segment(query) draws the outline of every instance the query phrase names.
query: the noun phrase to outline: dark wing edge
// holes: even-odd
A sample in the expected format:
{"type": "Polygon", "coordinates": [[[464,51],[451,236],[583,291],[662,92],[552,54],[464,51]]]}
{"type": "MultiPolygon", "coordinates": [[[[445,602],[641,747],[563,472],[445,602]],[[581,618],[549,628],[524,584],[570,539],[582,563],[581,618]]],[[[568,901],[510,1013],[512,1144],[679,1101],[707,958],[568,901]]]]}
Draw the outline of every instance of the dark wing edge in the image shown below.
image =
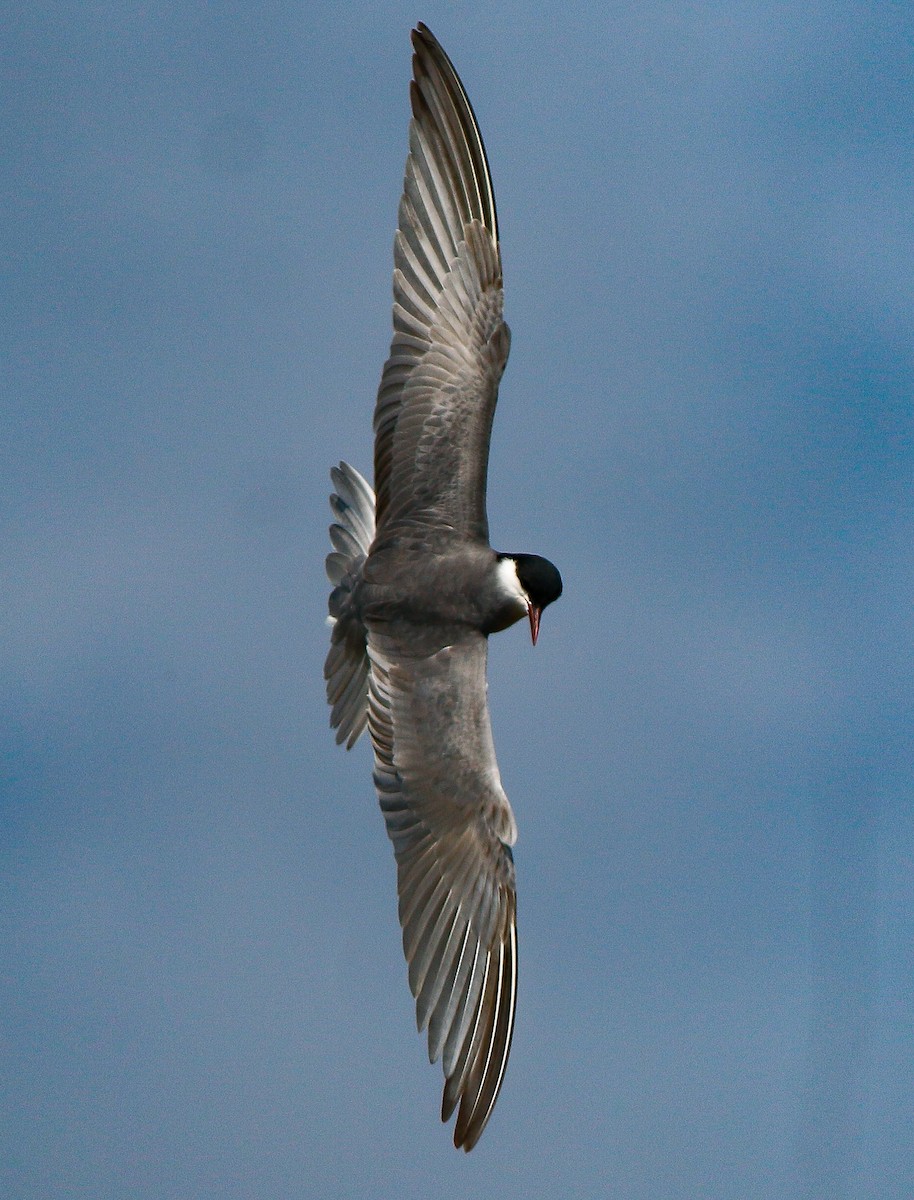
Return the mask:
{"type": "Polygon", "coordinates": [[[410,143],[394,248],[394,337],[379,389],[375,414],[375,479],[378,525],[420,513],[425,521],[439,520],[466,534],[486,536],[485,491],[489,439],[499,383],[509,351],[509,334],[502,318],[502,278],[494,197],[482,138],[466,93],[449,59],[428,29],[421,24],[413,34],[414,46],[410,143]]]}
{"type": "Polygon", "coordinates": [[[502,1085],[513,1034],[517,991],[516,879],[510,846],[517,836],[514,818],[498,777],[485,694],[486,641],[476,634],[425,659],[403,659],[389,640],[369,633],[370,685],[368,725],[375,753],[374,780],[398,867],[399,915],[419,1031],[427,1028],[430,1063],[441,1057],[445,1079],[441,1119],[446,1122],[458,1108],[453,1144],[468,1151],[476,1145],[491,1115],[502,1085]]]}
{"type": "Polygon", "coordinates": [[[467,217],[479,219],[498,241],[497,213],[488,160],[476,117],[468,96],[453,64],[435,37],[424,23],[419,22],[411,36],[415,52],[413,61],[414,83],[411,91],[417,89],[424,94],[428,103],[437,107],[436,98],[441,89],[434,76],[446,81],[453,108],[451,113],[442,104],[440,124],[449,123],[454,131],[454,141],[464,144],[471,166],[469,177],[460,180],[467,198],[467,217]],[[459,132],[452,126],[455,118],[459,123],[459,132]]]}

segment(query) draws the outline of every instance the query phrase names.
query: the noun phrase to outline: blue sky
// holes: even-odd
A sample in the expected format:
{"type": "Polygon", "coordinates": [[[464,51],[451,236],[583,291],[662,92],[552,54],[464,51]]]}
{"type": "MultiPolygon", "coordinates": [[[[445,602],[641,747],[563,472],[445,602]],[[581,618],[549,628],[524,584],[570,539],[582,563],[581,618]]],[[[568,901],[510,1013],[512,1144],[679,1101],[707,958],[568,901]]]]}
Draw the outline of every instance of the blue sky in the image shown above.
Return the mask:
{"type": "Polygon", "coordinates": [[[347,5],[272,4],[25,5],[5,24],[2,337],[0,764],[1,1193],[12,1200],[327,1197],[617,1196],[623,1200],[901,1200],[914,1193],[914,917],[914,679],[912,9],[902,4],[540,4],[347,5]],[[373,397],[389,341],[391,246],[406,147],[410,26],[428,22],[460,70],[484,129],[499,204],[512,348],[493,436],[489,505],[493,543],[552,557],[566,582],[534,652],[522,626],[491,641],[490,696],[501,771],[519,821],[520,1003],[512,1060],[496,1114],[474,1154],[455,1153],[437,1117],[441,1083],[414,1028],[396,920],[393,860],[371,787],[368,747],[335,748],[322,695],[328,468],[342,457],[369,469],[373,397]]]}

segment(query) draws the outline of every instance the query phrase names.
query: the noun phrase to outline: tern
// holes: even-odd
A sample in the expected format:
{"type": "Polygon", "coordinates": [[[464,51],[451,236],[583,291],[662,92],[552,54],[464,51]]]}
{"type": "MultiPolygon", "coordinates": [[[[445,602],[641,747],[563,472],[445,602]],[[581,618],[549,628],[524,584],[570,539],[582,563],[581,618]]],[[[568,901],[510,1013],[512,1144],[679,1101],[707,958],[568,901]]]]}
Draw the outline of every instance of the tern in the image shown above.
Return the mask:
{"type": "Polygon", "coordinates": [[[490,436],[499,383],[509,353],[495,203],[484,145],[467,94],[449,58],[425,24],[411,32],[414,52],[408,156],[394,248],[394,336],[375,405],[374,489],[346,462],[334,468],[329,557],[331,646],[324,671],[336,740],[351,749],[367,725],[374,754],[373,778],[397,863],[400,924],[419,1030],[427,1029],[430,1062],[443,1058],[443,1122],[457,1110],[453,1144],[469,1152],[489,1120],[503,1081],[514,1025],[517,985],[516,893],[513,854],[518,829],[496,763],[486,692],[487,637],[527,617],[535,645],[543,610],[563,591],[560,573],[538,555],[497,553],[489,545],[485,497],[490,436]]]}

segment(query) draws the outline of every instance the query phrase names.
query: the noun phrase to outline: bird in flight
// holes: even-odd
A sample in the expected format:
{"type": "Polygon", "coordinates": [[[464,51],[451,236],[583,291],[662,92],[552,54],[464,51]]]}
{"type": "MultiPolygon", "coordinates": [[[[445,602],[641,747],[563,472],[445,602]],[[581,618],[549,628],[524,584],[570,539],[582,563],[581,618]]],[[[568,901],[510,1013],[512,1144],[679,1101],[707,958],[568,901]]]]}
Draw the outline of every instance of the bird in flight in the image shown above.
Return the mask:
{"type": "Polygon", "coordinates": [[[538,555],[497,553],[489,546],[485,496],[489,442],[499,383],[509,352],[494,196],[483,142],[466,92],[451,62],[427,26],[415,28],[409,148],[394,251],[394,334],[375,405],[374,489],[346,462],[334,469],[329,557],[331,645],[324,671],[337,741],[351,748],[367,725],[374,753],[373,778],[397,863],[400,923],[419,1030],[427,1029],[430,1062],[442,1057],[445,1080],[441,1120],[457,1112],[453,1143],[469,1152],[489,1120],[503,1081],[514,1025],[517,979],[515,868],[511,849],[518,831],[496,762],[486,696],[487,637],[527,617],[535,645],[542,612],[563,590],[558,569],[538,555]]]}

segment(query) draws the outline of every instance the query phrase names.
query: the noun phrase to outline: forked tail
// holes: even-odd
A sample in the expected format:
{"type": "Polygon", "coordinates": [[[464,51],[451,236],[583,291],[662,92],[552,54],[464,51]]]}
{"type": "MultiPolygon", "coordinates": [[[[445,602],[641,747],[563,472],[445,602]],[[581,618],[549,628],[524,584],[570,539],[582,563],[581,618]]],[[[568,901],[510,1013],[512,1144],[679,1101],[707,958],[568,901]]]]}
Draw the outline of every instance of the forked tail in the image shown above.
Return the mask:
{"type": "Polygon", "coordinates": [[[324,667],[328,702],[331,706],[331,726],[337,730],[336,741],[351,748],[364,730],[367,719],[369,667],[366,644],[366,631],[359,612],[357,593],[364,563],[374,536],[375,524],[375,497],[372,488],[354,468],[343,462],[330,472],[335,491],[329,499],[335,519],[329,530],[334,550],[326,558],[327,575],[334,587],[329,598],[329,622],[332,627],[331,646],[324,667]]]}

